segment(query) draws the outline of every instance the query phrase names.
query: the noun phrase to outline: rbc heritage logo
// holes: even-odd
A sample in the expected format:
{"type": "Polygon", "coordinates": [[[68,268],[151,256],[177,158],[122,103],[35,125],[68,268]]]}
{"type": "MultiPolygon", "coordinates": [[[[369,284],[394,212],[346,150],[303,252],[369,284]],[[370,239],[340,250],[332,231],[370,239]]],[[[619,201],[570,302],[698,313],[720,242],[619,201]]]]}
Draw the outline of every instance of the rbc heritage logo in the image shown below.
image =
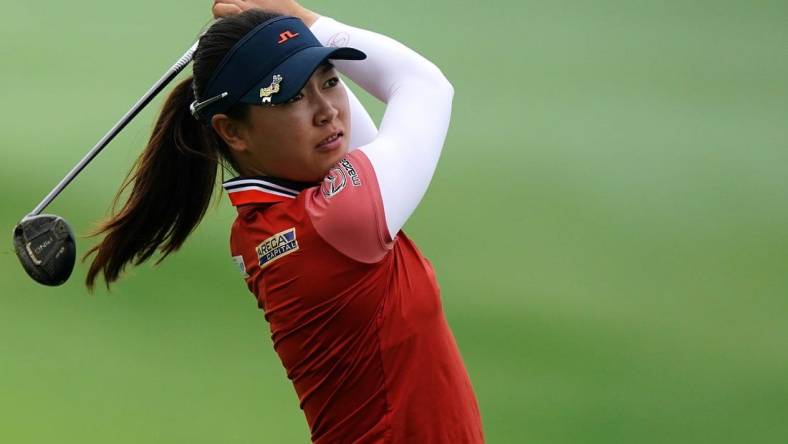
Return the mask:
{"type": "Polygon", "coordinates": [[[289,229],[276,234],[266,239],[255,248],[259,259],[259,266],[262,268],[274,261],[298,250],[299,248],[296,236],[295,227],[289,229]]]}

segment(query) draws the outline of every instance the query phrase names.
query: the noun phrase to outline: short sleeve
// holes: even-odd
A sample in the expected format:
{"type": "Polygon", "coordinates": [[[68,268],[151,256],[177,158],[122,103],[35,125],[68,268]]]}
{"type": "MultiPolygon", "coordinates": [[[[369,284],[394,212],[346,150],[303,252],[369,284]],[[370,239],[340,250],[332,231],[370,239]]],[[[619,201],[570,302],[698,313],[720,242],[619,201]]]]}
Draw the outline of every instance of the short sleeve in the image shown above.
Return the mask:
{"type": "Polygon", "coordinates": [[[350,153],[332,167],[320,186],[308,189],[305,204],[307,213],[315,229],[322,239],[343,254],[355,260],[366,263],[374,263],[380,261],[392,247],[393,243],[386,224],[386,220],[380,190],[374,170],[367,156],[360,149],[350,153]]]}

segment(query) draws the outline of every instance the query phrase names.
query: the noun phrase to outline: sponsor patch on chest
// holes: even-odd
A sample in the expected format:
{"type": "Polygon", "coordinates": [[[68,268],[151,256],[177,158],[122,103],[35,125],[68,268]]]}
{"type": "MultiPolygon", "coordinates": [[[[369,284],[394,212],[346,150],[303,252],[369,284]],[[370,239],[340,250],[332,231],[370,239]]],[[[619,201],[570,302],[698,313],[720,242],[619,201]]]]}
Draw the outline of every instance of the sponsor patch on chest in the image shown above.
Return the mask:
{"type": "Polygon", "coordinates": [[[263,268],[272,262],[280,258],[298,250],[299,246],[297,240],[295,227],[278,233],[266,239],[256,247],[256,251],[259,261],[259,266],[263,268]]]}

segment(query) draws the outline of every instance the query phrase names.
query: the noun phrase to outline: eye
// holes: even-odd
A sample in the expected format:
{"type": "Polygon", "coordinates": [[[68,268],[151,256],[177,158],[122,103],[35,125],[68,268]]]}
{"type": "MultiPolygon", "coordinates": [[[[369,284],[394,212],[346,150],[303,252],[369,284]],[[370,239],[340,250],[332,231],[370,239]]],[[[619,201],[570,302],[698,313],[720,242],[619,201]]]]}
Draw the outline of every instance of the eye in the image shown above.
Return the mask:
{"type": "Polygon", "coordinates": [[[299,93],[284,103],[292,103],[297,101],[304,97],[302,93],[299,93]]]}
{"type": "Polygon", "coordinates": [[[326,81],[326,85],[327,83],[331,89],[332,88],[339,84],[339,79],[338,77],[334,77],[326,81]]]}
{"type": "MultiPolygon", "coordinates": [[[[325,82],[325,84],[328,88],[332,88],[336,87],[339,83],[339,78],[337,77],[333,77],[325,82]]],[[[300,100],[304,97],[304,93],[298,93],[298,94],[294,96],[290,99],[287,101],[283,104],[287,104],[295,102],[300,100]]]]}

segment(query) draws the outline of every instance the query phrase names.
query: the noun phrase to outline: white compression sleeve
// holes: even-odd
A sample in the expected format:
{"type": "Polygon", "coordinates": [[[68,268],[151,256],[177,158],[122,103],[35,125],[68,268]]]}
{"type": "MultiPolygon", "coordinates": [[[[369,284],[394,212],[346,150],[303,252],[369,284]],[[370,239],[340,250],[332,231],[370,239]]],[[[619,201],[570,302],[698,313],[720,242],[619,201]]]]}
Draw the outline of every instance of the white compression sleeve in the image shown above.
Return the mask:
{"type": "Polygon", "coordinates": [[[437,66],[416,52],[387,36],[343,24],[329,17],[320,17],[310,28],[324,46],[347,46],[356,48],[367,54],[367,59],[360,61],[332,60],[338,70],[378,99],[387,104],[377,137],[360,148],[370,160],[378,180],[388,229],[393,239],[420,202],[432,178],[448,130],[454,89],[437,66]]]}
{"type": "Polygon", "coordinates": [[[340,83],[344,86],[348,96],[351,122],[349,151],[352,151],[371,142],[377,137],[378,133],[377,127],[366,109],[350,88],[348,88],[344,81],[340,79],[340,83]]]}

